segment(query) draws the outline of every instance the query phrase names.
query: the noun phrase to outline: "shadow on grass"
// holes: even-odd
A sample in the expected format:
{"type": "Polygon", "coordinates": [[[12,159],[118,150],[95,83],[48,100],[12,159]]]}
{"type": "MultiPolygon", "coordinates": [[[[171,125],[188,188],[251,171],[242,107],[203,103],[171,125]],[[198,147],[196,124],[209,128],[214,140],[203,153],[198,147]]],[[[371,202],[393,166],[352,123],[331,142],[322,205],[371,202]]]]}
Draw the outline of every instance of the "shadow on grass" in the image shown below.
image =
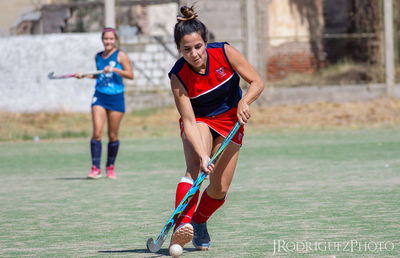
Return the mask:
{"type": "MultiPolygon", "coordinates": [[[[128,250],[113,250],[107,251],[103,250],[101,251],[97,251],[100,253],[110,254],[127,253],[145,253],[152,254],[146,249],[132,249],[128,250]]],[[[154,257],[169,256],[169,252],[168,249],[164,248],[166,249],[160,249],[159,252],[156,253],[152,256],[149,257],[154,257]]]]}
{"type": "Polygon", "coordinates": [[[67,181],[72,180],[70,181],[79,180],[91,180],[93,179],[89,179],[86,177],[65,177],[61,178],[55,178],[55,180],[65,180],[67,181]]]}
{"type": "MultiPolygon", "coordinates": [[[[145,253],[152,254],[146,249],[131,249],[129,250],[115,250],[105,251],[107,250],[97,251],[100,253],[109,254],[128,253],[145,253]]],[[[156,254],[155,252],[153,256],[149,256],[149,257],[153,257],[170,256],[168,248],[162,248],[164,249],[160,249],[156,254]]],[[[195,252],[200,251],[195,248],[185,248],[183,253],[188,252],[195,252]]]]}

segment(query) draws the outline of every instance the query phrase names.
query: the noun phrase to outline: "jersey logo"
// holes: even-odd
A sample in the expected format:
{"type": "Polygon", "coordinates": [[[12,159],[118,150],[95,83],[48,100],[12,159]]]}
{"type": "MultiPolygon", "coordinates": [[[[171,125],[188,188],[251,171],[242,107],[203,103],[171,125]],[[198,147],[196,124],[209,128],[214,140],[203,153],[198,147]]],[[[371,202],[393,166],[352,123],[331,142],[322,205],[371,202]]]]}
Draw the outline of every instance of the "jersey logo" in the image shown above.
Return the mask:
{"type": "Polygon", "coordinates": [[[241,143],[243,136],[243,134],[239,132],[238,135],[237,139],[239,143],[240,141],[241,143]]]}
{"type": "Polygon", "coordinates": [[[217,76],[222,79],[222,78],[226,76],[225,68],[223,67],[219,67],[221,68],[216,69],[217,76]]]}

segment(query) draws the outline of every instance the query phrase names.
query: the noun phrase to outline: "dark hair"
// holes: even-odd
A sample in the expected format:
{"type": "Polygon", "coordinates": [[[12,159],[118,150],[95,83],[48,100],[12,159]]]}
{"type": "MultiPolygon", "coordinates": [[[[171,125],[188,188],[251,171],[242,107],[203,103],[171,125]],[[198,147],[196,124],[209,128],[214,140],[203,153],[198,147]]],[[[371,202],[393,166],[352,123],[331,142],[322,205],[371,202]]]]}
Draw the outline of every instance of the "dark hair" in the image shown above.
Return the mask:
{"type": "Polygon", "coordinates": [[[189,7],[185,6],[180,7],[180,11],[182,15],[178,16],[177,17],[178,22],[176,24],[174,30],[174,39],[177,46],[179,49],[180,42],[183,37],[184,36],[190,34],[194,32],[198,32],[204,41],[207,42],[208,40],[208,31],[206,27],[201,21],[197,19],[197,15],[194,11],[194,6],[189,7]]]}
{"type": "Polygon", "coordinates": [[[113,28],[109,27],[105,27],[102,31],[101,37],[102,39],[104,38],[104,34],[107,32],[113,32],[114,35],[116,39],[118,39],[118,35],[116,30],[113,28]]]}

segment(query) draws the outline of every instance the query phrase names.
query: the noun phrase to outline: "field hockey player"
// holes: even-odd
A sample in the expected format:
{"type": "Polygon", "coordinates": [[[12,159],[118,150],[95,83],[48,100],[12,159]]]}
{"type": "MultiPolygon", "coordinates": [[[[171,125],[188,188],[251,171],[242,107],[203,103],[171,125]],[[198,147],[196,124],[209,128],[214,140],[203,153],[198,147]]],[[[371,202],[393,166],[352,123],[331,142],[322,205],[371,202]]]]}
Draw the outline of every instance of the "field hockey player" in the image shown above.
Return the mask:
{"type": "Polygon", "coordinates": [[[175,208],[182,200],[202,170],[209,174],[209,184],[200,197],[200,191],[197,191],[182,214],[176,222],[170,245],[177,244],[183,246],[191,241],[197,249],[206,250],[210,247],[210,239],[207,229],[207,222],[214,212],[224,204],[231,181],[233,177],[243,137],[244,127],[251,115],[249,105],[256,100],[263,90],[263,82],[255,70],[237,50],[225,42],[208,43],[208,31],[205,25],[198,19],[193,7],[182,6],[180,10],[182,15],[178,16],[174,31],[174,37],[178,50],[183,55],[175,64],[169,74],[171,82],[171,87],[177,108],[181,117],[179,122],[186,164],[186,173],[177,185],[175,208]],[[241,126],[215,165],[208,165],[211,156],[218,148],[238,120],[241,126]],[[239,84],[241,76],[249,85],[247,92],[243,96],[239,84]]]}
{"type": "MultiPolygon", "coordinates": [[[[90,143],[92,162],[91,170],[87,177],[93,179],[101,177],[100,162],[102,145],[101,141],[106,118],[108,122],[108,140],[109,138],[106,168],[107,177],[112,179],[116,178],[114,169],[114,165],[117,155],[120,142],[118,138],[119,126],[125,110],[124,89],[123,78],[132,79],[134,78],[133,70],[129,59],[126,53],[117,48],[117,33],[115,29],[111,28],[105,28],[102,32],[102,41],[104,46],[104,50],[96,54],[95,59],[97,70],[101,70],[104,72],[97,75],[85,76],[96,80],[95,91],[92,101],[92,111],[93,133],[90,143]]],[[[74,75],[77,78],[84,78],[82,74],[78,73],[74,75]]]]}

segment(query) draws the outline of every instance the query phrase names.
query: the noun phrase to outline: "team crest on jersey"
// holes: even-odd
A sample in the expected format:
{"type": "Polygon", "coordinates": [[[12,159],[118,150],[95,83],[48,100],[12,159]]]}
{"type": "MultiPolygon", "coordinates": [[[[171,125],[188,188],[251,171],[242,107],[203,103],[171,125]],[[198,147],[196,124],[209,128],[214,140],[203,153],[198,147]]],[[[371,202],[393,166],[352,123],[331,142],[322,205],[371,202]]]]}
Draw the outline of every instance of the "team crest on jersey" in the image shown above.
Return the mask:
{"type": "Polygon", "coordinates": [[[239,132],[238,135],[237,140],[238,138],[238,142],[241,142],[243,137],[243,134],[239,132]]]}
{"type": "Polygon", "coordinates": [[[226,76],[225,68],[223,67],[219,67],[221,68],[216,69],[216,72],[220,79],[221,78],[222,78],[226,76]]]}

